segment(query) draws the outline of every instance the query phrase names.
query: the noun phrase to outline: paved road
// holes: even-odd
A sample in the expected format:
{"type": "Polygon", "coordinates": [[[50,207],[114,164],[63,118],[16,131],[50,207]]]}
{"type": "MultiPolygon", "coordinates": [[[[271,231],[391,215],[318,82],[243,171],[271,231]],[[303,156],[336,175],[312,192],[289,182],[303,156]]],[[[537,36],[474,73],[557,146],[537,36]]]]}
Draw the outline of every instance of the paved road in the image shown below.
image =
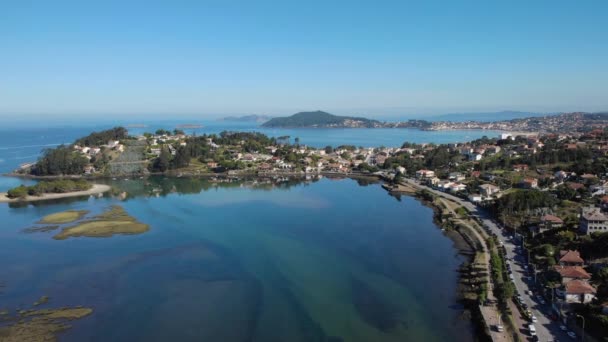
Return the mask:
{"type": "MultiPolygon", "coordinates": [[[[504,243],[507,258],[511,260],[511,266],[514,277],[514,282],[517,292],[522,296],[524,301],[537,318],[537,322],[534,324],[538,337],[540,341],[551,341],[555,340],[566,341],[571,340],[566,334],[559,329],[559,323],[551,321],[548,317],[551,311],[550,304],[542,305],[528,294],[532,287],[534,279],[524,280],[523,278],[526,274],[524,266],[527,256],[524,256],[521,248],[517,248],[513,241],[496,223],[487,212],[479,208],[472,203],[455,196],[424,186],[425,189],[439,196],[455,201],[467,209],[474,215],[478,216],[482,221],[485,227],[487,227],[504,243]]],[[[419,187],[422,186],[415,181],[410,179],[404,179],[408,184],[419,187]]],[[[523,334],[531,339],[527,327],[520,327],[523,334]]]]}

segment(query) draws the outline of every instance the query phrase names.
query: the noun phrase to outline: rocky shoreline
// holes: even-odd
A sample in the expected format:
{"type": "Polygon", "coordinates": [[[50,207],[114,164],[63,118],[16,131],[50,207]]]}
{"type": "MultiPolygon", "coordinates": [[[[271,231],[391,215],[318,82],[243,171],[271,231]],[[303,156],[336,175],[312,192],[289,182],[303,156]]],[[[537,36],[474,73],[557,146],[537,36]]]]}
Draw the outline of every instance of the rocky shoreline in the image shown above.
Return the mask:
{"type": "Polygon", "coordinates": [[[463,305],[463,310],[460,317],[471,322],[479,341],[491,341],[491,337],[487,333],[481,312],[479,310],[479,299],[477,295],[471,292],[471,284],[478,281],[478,275],[472,271],[478,249],[474,242],[467,234],[458,227],[453,227],[446,218],[444,214],[444,208],[434,201],[426,198],[422,192],[407,184],[389,185],[385,183],[383,186],[391,195],[405,195],[414,197],[424,205],[432,209],[434,213],[434,223],[444,231],[444,235],[452,241],[457,252],[466,259],[456,271],[459,273],[457,288],[457,301],[463,305]]]}

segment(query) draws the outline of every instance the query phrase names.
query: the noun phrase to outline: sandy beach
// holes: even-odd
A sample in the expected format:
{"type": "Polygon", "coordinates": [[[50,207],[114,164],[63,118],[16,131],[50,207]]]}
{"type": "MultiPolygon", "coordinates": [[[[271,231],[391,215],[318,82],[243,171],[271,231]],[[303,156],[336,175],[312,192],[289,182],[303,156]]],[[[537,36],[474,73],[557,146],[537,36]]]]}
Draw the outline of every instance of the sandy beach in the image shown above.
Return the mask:
{"type": "Polygon", "coordinates": [[[24,198],[13,198],[15,199],[8,198],[6,193],[0,193],[0,203],[25,202],[38,201],[56,199],[62,198],[82,196],[86,196],[103,193],[108,191],[112,188],[108,185],[102,184],[93,184],[92,188],[88,190],[84,191],[79,191],[64,193],[58,193],[44,194],[40,196],[28,196],[24,198]]]}

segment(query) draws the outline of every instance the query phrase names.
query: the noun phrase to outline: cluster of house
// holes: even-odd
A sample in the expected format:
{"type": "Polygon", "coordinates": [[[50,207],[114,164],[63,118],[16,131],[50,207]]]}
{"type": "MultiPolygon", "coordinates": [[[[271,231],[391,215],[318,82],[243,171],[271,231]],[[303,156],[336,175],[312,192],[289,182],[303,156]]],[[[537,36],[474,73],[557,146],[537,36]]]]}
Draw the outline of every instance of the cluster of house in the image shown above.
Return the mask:
{"type": "Polygon", "coordinates": [[[557,263],[553,268],[561,276],[561,283],[559,287],[555,289],[556,293],[559,297],[563,298],[566,303],[588,303],[595,299],[596,289],[589,283],[591,276],[584,268],[584,260],[578,251],[568,250],[561,250],[557,259],[557,263]]]}
{"type": "Polygon", "coordinates": [[[465,175],[459,172],[451,172],[448,177],[449,178],[443,180],[435,176],[435,172],[431,170],[422,169],[415,172],[416,178],[424,182],[428,185],[435,188],[443,191],[447,191],[455,193],[463,191],[467,189],[467,185],[461,182],[466,179],[465,175]]]}
{"type": "Polygon", "coordinates": [[[148,138],[142,136],[138,137],[138,140],[144,140],[149,139],[150,153],[156,156],[156,157],[160,156],[162,150],[161,145],[167,147],[172,156],[176,155],[176,149],[173,142],[178,142],[182,146],[186,146],[187,144],[185,140],[188,137],[184,134],[169,135],[167,134],[155,134],[148,138]]]}
{"type": "MultiPolygon", "coordinates": [[[[117,140],[110,140],[107,144],[99,146],[87,146],[73,145],[73,149],[77,151],[83,155],[86,159],[90,161],[95,158],[105,150],[114,150],[121,153],[125,151],[125,146],[117,140]]],[[[83,171],[84,174],[91,174],[95,172],[95,168],[92,164],[88,164],[84,166],[83,171]]]]}

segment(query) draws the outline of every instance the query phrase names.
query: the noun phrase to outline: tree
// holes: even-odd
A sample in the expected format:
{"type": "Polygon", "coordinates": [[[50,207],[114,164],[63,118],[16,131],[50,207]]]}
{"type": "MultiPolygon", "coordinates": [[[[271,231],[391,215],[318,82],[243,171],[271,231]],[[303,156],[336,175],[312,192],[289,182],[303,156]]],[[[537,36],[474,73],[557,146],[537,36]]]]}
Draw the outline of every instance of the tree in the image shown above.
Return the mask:
{"type": "Polygon", "coordinates": [[[25,198],[28,194],[28,189],[26,186],[22,185],[19,186],[19,187],[11,189],[7,192],[7,196],[10,198],[25,198]]]}
{"type": "Polygon", "coordinates": [[[176,154],[172,161],[171,166],[171,167],[176,169],[185,167],[189,165],[191,158],[190,154],[188,150],[187,146],[179,146],[176,152],[176,154]]]}
{"type": "Polygon", "coordinates": [[[402,172],[397,172],[394,177],[393,179],[393,183],[397,184],[398,183],[402,182],[404,177],[403,176],[401,173],[402,172]]]}
{"type": "Polygon", "coordinates": [[[161,150],[160,156],[156,159],[153,165],[153,170],[156,171],[160,172],[164,172],[168,170],[171,164],[171,154],[168,148],[167,148],[163,146],[161,150]]]}
{"type": "Polygon", "coordinates": [[[55,175],[67,175],[82,174],[84,166],[89,162],[86,158],[68,146],[61,145],[56,148],[44,150],[41,158],[40,158],[32,169],[32,174],[40,176],[55,175]]]}
{"type": "Polygon", "coordinates": [[[89,146],[98,146],[106,144],[110,141],[115,140],[120,140],[128,138],[128,132],[125,128],[121,127],[116,127],[111,129],[98,132],[94,132],[85,137],[78,139],[75,143],[76,145],[89,146]]]}
{"type": "Polygon", "coordinates": [[[329,146],[329,145],[325,147],[324,150],[326,154],[329,154],[333,152],[333,150],[332,146],[329,146]]]}

